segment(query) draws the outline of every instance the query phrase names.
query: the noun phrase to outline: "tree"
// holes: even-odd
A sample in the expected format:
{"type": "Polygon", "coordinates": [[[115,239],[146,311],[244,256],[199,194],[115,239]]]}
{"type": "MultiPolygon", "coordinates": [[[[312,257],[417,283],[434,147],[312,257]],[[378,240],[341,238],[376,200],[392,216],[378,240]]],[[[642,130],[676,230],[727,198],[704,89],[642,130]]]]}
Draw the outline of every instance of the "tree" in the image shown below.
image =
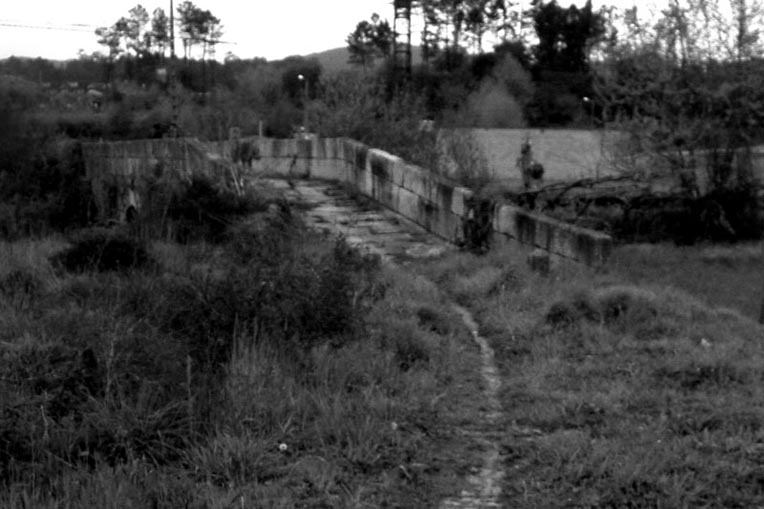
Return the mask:
{"type": "Polygon", "coordinates": [[[555,0],[546,3],[541,0],[534,0],[531,12],[533,17],[534,27],[539,41],[534,50],[537,67],[546,70],[568,72],[587,72],[589,65],[589,50],[605,33],[604,18],[601,13],[594,12],[590,0],[580,10],[575,4],[567,8],[560,7],[555,0]]]}
{"type": "Polygon", "coordinates": [[[471,46],[479,53],[483,53],[483,38],[486,33],[503,34],[502,39],[507,40],[510,35],[516,36],[517,34],[513,27],[520,18],[519,3],[508,0],[420,0],[424,22],[423,39],[423,47],[427,48],[428,55],[442,48],[454,53],[459,52],[459,48],[465,48],[471,46]]]}
{"type": "Polygon", "coordinates": [[[722,39],[733,41],[746,30],[748,22],[739,20],[742,10],[728,16],[727,22],[720,24],[707,3],[672,1],[652,28],[639,19],[635,10],[626,11],[625,21],[626,37],[609,48],[602,61],[595,68],[595,88],[598,102],[603,105],[605,116],[618,130],[627,134],[614,155],[614,161],[624,172],[673,176],[690,208],[685,216],[697,218],[693,237],[736,239],[760,236],[756,187],[752,178],[751,151],[753,146],[764,141],[764,66],[759,59],[748,57],[752,37],[737,38],[737,47],[720,45],[714,42],[722,39]],[[640,34],[638,39],[629,37],[632,33],[640,34]]]}
{"type": "Polygon", "coordinates": [[[170,43],[170,26],[168,17],[163,9],[158,8],[153,11],[151,23],[151,30],[148,35],[149,41],[149,47],[154,48],[156,53],[163,58],[166,54],[166,51],[170,43]]]}
{"type": "Polygon", "coordinates": [[[365,20],[358,23],[355,30],[347,36],[346,41],[348,45],[349,57],[349,62],[361,66],[365,69],[373,65],[377,58],[388,58],[390,57],[394,36],[393,32],[387,20],[382,21],[377,13],[373,13],[369,22],[365,20]]]}
{"type": "Polygon", "coordinates": [[[113,79],[113,75],[114,63],[117,58],[123,51],[120,44],[120,34],[113,25],[112,27],[100,27],[95,30],[95,33],[98,38],[98,43],[107,47],[107,52],[105,57],[106,63],[106,81],[110,83],[113,79]]]}
{"type": "Polygon", "coordinates": [[[184,54],[187,60],[190,57],[194,46],[198,45],[202,45],[202,59],[206,58],[208,54],[214,54],[214,48],[222,36],[222,27],[219,19],[212,14],[209,10],[204,10],[198,7],[188,0],[186,0],[179,5],[177,9],[179,17],[180,31],[184,46],[184,54]]]}
{"type": "Polygon", "coordinates": [[[126,19],[125,24],[128,51],[131,49],[136,56],[141,55],[148,52],[149,48],[146,37],[147,33],[145,28],[149,21],[149,16],[147,10],[139,4],[129,10],[129,18],[126,19]]]}
{"type": "Polygon", "coordinates": [[[149,20],[149,15],[145,8],[138,4],[130,10],[127,17],[123,16],[110,27],[99,27],[95,32],[98,38],[98,43],[107,47],[108,51],[105,58],[107,62],[107,81],[112,81],[115,62],[121,57],[125,57],[125,67],[128,78],[134,78],[134,67],[146,72],[148,63],[137,64],[128,57],[136,57],[142,59],[150,54],[152,42],[152,33],[146,30],[149,20]]]}

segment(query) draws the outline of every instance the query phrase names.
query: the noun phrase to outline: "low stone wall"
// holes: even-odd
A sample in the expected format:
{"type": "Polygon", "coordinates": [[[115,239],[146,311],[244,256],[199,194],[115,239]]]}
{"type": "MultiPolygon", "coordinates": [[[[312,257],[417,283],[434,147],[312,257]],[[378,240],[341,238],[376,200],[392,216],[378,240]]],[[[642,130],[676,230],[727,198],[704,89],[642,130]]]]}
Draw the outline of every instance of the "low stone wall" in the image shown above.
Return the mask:
{"type": "Polygon", "coordinates": [[[201,174],[213,178],[215,182],[227,183],[230,179],[230,165],[224,160],[208,153],[203,145],[195,139],[181,138],[179,139],[157,139],[114,142],[103,142],[83,143],[82,148],[88,177],[90,181],[101,219],[124,221],[130,207],[140,208],[142,200],[149,194],[153,184],[160,181],[171,185],[190,181],[193,175],[201,174]]]}
{"type": "MultiPolygon", "coordinates": [[[[345,182],[358,192],[365,195],[449,241],[459,244],[463,239],[463,224],[470,215],[471,191],[448,180],[381,150],[370,148],[359,142],[347,139],[280,140],[263,138],[256,141],[261,157],[256,171],[298,178],[320,178],[345,182]]],[[[509,240],[547,251],[552,254],[591,266],[599,266],[605,263],[612,250],[612,239],[608,235],[574,226],[510,205],[501,205],[494,208],[491,223],[495,239],[499,241],[509,240]]]]}
{"type": "Polygon", "coordinates": [[[612,251],[612,239],[609,235],[561,222],[543,215],[533,213],[513,205],[500,205],[495,211],[493,219],[493,228],[496,240],[510,239],[535,248],[540,248],[552,254],[594,267],[604,265],[612,251]]]}
{"type": "MultiPolygon", "coordinates": [[[[463,224],[473,215],[470,206],[472,192],[451,181],[381,150],[371,148],[354,140],[338,138],[314,139],[289,139],[247,138],[258,147],[260,158],[253,163],[253,175],[279,175],[290,178],[316,178],[343,182],[359,193],[371,198],[450,242],[459,243],[463,240],[463,224]]],[[[87,169],[100,210],[112,210],[116,207],[123,216],[126,208],[149,192],[151,183],[160,180],[188,181],[195,173],[203,174],[227,185],[232,171],[229,142],[202,143],[194,139],[164,139],[106,143],[88,143],[83,146],[87,169]],[[112,196],[117,188],[118,197],[112,196]]],[[[543,249],[552,254],[592,266],[603,265],[612,250],[612,239],[607,235],[577,227],[510,205],[501,205],[493,208],[492,217],[488,218],[496,241],[508,240],[543,249]]]]}

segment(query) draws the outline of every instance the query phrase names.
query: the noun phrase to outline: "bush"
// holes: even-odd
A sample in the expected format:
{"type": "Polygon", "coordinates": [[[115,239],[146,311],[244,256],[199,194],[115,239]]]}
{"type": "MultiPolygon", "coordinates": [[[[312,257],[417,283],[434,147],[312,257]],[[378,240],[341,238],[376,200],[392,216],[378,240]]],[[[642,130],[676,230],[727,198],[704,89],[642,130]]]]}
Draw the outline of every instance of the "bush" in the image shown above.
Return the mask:
{"type": "Polygon", "coordinates": [[[762,221],[759,216],[756,190],[753,186],[718,189],[701,197],[640,195],[630,200],[621,220],[615,223],[615,231],[619,238],[631,241],[644,241],[657,242],[663,240],[672,240],[679,245],[690,245],[703,240],[716,241],[732,241],[758,239],[762,234],[762,221]]]}
{"type": "Polygon", "coordinates": [[[80,232],[72,241],[72,246],[61,253],[54,255],[51,259],[51,264],[71,272],[81,272],[93,270],[98,272],[117,271],[147,267],[153,262],[144,243],[131,237],[122,231],[103,228],[91,228],[80,232]]]}
{"type": "Polygon", "coordinates": [[[252,195],[240,196],[230,191],[217,187],[207,178],[200,176],[195,176],[188,187],[179,193],[173,195],[167,208],[167,218],[175,223],[176,240],[183,242],[202,239],[214,242],[222,241],[226,230],[236,218],[257,211],[264,211],[267,207],[267,203],[252,195]]]}
{"type": "Polygon", "coordinates": [[[619,334],[629,334],[637,339],[651,340],[670,335],[674,329],[674,319],[672,315],[672,305],[653,293],[634,287],[611,286],[603,288],[593,293],[578,292],[553,304],[546,313],[545,322],[552,326],[565,328],[586,322],[600,324],[619,334]]]}
{"type": "Polygon", "coordinates": [[[479,193],[491,180],[491,175],[486,157],[480,144],[472,133],[467,130],[455,130],[440,130],[438,137],[438,142],[440,157],[439,166],[447,168],[445,176],[455,180],[460,184],[479,193]]]}

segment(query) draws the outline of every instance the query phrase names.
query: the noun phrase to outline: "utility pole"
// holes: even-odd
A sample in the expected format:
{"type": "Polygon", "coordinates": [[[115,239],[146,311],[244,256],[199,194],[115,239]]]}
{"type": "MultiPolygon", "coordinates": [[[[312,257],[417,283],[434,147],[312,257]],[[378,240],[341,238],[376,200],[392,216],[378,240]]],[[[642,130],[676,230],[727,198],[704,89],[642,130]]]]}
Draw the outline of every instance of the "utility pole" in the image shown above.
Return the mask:
{"type": "Polygon", "coordinates": [[[173,0],[170,0],[170,39],[171,59],[175,59],[175,47],[174,26],[174,13],[173,0]]]}
{"type": "Polygon", "coordinates": [[[308,81],[307,77],[302,74],[298,74],[298,80],[304,84],[303,91],[303,128],[305,136],[307,136],[308,130],[308,113],[307,109],[308,95],[308,81]]]}
{"type": "Polygon", "coordinates": [[[170,127],[170,134],[173,138],[178,136],[178,111],[176,87],[176,82],[175,78],[176,66],[175,40],[174,31],[174,9],[173,0],[170,0],[170,43],[171,55],[169,69],[169,87],[171,99],[171,112],[172,123],[170,127]]]}
{"type": "Polygon", "coordinates": [[[412,32],[411,21],[411,16],[413,0],[394,0],[394,17],[393,30],[394,34],[393,47],[393,68],[397,80],[403,78],[407,80],[411,77],[412,63],[411,32],[412,32]]]}

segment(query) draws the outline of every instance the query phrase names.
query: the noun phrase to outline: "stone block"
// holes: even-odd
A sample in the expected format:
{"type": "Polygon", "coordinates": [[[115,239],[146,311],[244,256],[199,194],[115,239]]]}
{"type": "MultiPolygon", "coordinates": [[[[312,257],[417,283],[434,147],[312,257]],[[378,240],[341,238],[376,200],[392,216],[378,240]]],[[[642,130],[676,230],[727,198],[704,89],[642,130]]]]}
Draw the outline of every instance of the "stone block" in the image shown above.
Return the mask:
{"type": "Polygon", "coordinates": [[[312,158],[312,156],[314,145],[314,140],[308,139],[294,139],[295,149],[293,153],[297,155],[298,159],[304,159],[308,160],[312,158]]]}
{"type": "Polygon", "coordinates": [[[325,160],[330,158],[329,151],[329,143],[330,139],[326,138],[317,138],[312,140],[310,158],[314,160],[325,160]]]}
{"type": "Polygon", "coordinates": [[[419,196],[404,188],[398,188],[397,193],[398,199],[397,212],[409,219],[419,224],[420,202],[421,198],[419,196]]]}
{"type": "Polygon", "coordinates": [[[342,163],[334,159],[312,159],[310,166],[310,177],[319,179],[328,180],[344,181],[345,177],[345,170],[342,163]]]}
{"type": "Polygon", "coordinates": [[[374,176],[388,181],[393,182],[393,170],[395,163],[395,158],[390,154],[378,149],[369,149],[368,154],[368,165],[370,170],[374,176]]]}
{"type": "Polygon", "coordinates": [[[429,190],[429,195],[427,198],[439,209],[448,210],[450,211],[453,198],[453,186],[450,185],[446,185],[438,180],[433,180],[429,190]]]}
{"type": "Polygon", "coordinates": [[[516,222],[515,215],[516,207],[509,205],[501,205],[496,208],[494,212],[493,229],[502,234],[513,238],[517,238],[516,222]]]}
{"type": "Polygon", "coordinates": [[[342,147],[343,157],[346,163],[356,166],[357,160],[357,153],[362,145],[361,143],[347,138],[343,138],[341,142],[342,147]]]}
{"type": "Polygon", "coordinates": [[[424,198],[429,197],[429,186],[430,184],[425,173],[420,167],[413,165],[407,165],[403,182],[402,187],[424,198]]]}
{"type": "Polygon", "coordinates": [[[375,200],[388,208],[392,208],[393,202],[393,186],[390,181],[372,173],[371,178],[371,197],[375,200]]]}
{"type": "Polygon", "coordinates": [[[551,249],[553,243],[555,231],[555,225],[550,219],[542,216],[533,214],[534,215],[530,215],[535,224],[535,232],[533,246],[547,250],[551,249]]]}
{"type": "Polygon", "coordinates": [[[434,229],[434,232],[450,242],[455,243],[462,237],[462,218],[453,214],[450,210],[444,209],[438,209],[436,214],[437,220],[437,224],[434,229]]]}
{"type": "Polygon", "coordinates": [[[576,245],[575,247],[577,254],[576,260],[584,263],[589,266],[596,267],[604,264],[612,251],[612,239],[607,235],[587,230],[580,229],[576,237],[576,245]]]}
{"type": "Polygon", "coordinates": [[[467,212],[467,207],[466,203],[468,199],[472,197],[473,193],[469,189],[462,187],[455,187],[453,190],[453,198],[451,204],[451,212],[458,216],[464,217],[467,212]]]}
{"type": "Polygon", "coordinates": [[[392,180],[394,184],[400,187],[404,187],[405,182],[406,174],[410,165],[400,158],[394,156],[392,168],[392,180]]]}

